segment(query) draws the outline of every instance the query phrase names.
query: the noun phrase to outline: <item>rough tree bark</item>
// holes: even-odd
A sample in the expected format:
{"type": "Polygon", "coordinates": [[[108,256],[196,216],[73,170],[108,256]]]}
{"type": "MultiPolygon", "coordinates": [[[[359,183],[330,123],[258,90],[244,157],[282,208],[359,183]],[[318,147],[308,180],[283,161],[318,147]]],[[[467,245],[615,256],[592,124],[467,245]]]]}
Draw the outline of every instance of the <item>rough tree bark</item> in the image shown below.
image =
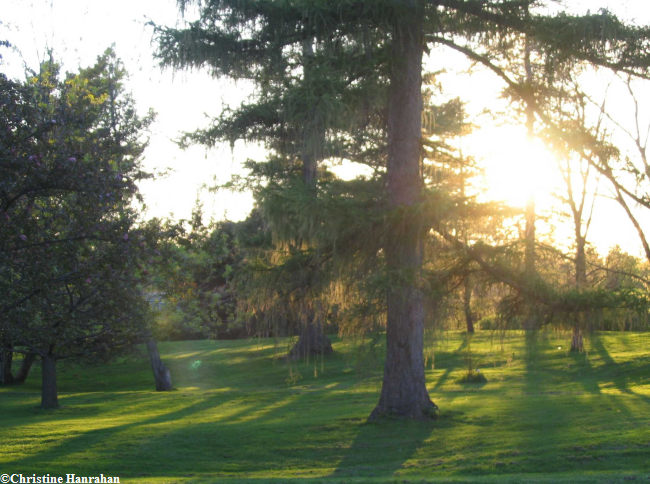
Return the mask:
{"type": "MultiPolygon", "coordinates": [[[[387,346],[383,382],[379,402],[369,417],[373,419],[386,415],[393,415],[420,419],[433,417],[437,408],[430,398],[426,387],[423,356],[424,304],[418,279],[422,264],[423,234],[418,224],[405,221],[399,229],[393,229],[388,236],[385,252],[389,271],[397,276],[387,292],[387,346]]],[[[396,11],[393,34],[391,83],[388,104],[388,194],[389,204],[392,209],[409,208],[419,202],[422,185],[420,166],[421,148],[421,116],[422,110],[421,77],[423,45],[422,26],[422,3],[417,0],[406,0],[401,2],[396,11]]]]}
{"type": "Polygon", "coordinates": [[[56,359],[50,352],[42,356],[42,395],[41,408],[47,409],[58,408],[58,395],[56,373],[56,359]]]}
{"type": "Polygon", "coordinates": [[[147,348],[152,369],[155,381],[156,391],[168,391],[172,390],[172,385],[171,374],[168,368],[165,366],[160,357],[156,341],[152,338],[149,338],[146,343],[147,348]]]}

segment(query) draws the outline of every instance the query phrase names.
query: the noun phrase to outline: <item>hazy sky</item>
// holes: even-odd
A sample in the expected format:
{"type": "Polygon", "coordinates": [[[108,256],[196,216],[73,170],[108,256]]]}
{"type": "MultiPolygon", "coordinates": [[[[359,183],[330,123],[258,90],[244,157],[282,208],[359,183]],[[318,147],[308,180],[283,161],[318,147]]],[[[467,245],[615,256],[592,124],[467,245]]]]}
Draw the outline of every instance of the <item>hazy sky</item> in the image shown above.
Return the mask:
{"type": "MultiPolygon", "coordinates": [[[[175,0],[2,0],[0,39],[10,40],[17,50],[9,52],[4,48],[2,72],[21,78],[25,64],[35,69],[49,46],[68,71],[92,64],[98,55],[112,44],[131,76],[127,85],[143,114],[152,106],[158,114],[145,157],[145,167],[152,169],[173,168],[169,176],[140,186],[152,216],[166,216],[173,213],[176,218],[188,218],[203,183],[225,182],[247,157],[261,157],[261,150],[253,146],[236,145],[234,151],[225,146],[208,151],[198,146],[182,152],[172,141],[182,131],[189,131],[207,124],[205,114],[217,115],[225,102],[232,104],[243,99],[249,91],[246,85],[218,82],[201,72],[175,73],[160,70],[152,56],[151,29],[145,25],[149,19],[159,24],[174,25],[180,20],[175,0]]],[[[507,142],[494,141],[499,134],[490,131],[485,137],[487,176],[494,194],[510,194],[504,198],[521,204],[526,192],[516,181],[522,174],[521,161],[523,145],[516,149],[506,149],[507,142]]],[[[600,221],[594,221],[592,237],[603,250],[617,242],[628,250],[638,251],[635,234],[628,229],[622,212],[618,213],[602,204],[600,221]]],[[[582,12],[604,5],[627,20],[650,25],[650,0],[567,0],[567,4],[582,12]]],[[[202,191],[202,198],[206,211],[219,219],[226,217],[235,220],[245,217],[252,206],[251,195],[224,193],[212,194],[202,191]]],[[[540,191],[547,191],[555,181],[546,168],[535,175],[540,191]]],[[[465,92],[476,92],[476,86],[469,79],[465,92]]],[[[482,92],[483,96],[494,96],[493,92],[482,92]]],[[[519,136],[509,132],[504,136],[519,136]]]]}

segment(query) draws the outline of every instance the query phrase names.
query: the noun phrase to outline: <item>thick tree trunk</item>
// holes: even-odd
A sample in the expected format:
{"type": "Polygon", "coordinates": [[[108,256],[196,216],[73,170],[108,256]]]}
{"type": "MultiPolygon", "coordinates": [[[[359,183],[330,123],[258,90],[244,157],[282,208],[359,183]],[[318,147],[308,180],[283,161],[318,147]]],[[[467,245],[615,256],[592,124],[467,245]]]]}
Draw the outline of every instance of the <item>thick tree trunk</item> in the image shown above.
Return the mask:
{"type": "Polygon", "coordinates": [[[42,396],[41,407],[45,409],[58,408],[58,395],[56,375],[56,360],[52,354],[42,355],[42,396]]]}
{"type": "Polygon", "coordinates": [[[36,358],[36,354],[31,352],[24,355],[20,368],[17,374],[14,378],[14,383],[20,384],[24,383],[36,358]]]}
{"type": "MultiPolygon", "coordinates": [[[[387,347],[383,381],[379,402],[369,418],[374,419],[384,415],[393,415],[414,418],[429,418],[435,416],[436,407],[429,397],[425,382],[423,353],[424,305],[418,279],[422,263],[422,243],[423,233],[418,224],[408,220],[411,214],[407,214],[407,219],[390,233],[385,249],[389,271],[396,279],[387,292],[387,347]]],[[[421,85],[422,53],[423,47],[421,2],[414,0],[405,0],[396,11],[393,43],[391,83],[388,108],[388,195],[390,207],[394,209],[411,207],[419,201],[421,189],[420,157],[421,153],[421,120],[422,104],[421,85]]]]}
{"type": "Polygon", "coordinates": [[[146,344],[152,369],[155,381],[156,391],[168,391],[172,390],[171,374],[168,368],[165,366],[160,357],[156,342],[153,338],[149,338],[146,344]]]}
{"type": "Polygon", "coordinates": [[[13,353],[11,347],[2,347],[0,350],[0,384],[4,385],[8,385],[13,383],[14,381],[12,373],[12,367],[13,353]]]}

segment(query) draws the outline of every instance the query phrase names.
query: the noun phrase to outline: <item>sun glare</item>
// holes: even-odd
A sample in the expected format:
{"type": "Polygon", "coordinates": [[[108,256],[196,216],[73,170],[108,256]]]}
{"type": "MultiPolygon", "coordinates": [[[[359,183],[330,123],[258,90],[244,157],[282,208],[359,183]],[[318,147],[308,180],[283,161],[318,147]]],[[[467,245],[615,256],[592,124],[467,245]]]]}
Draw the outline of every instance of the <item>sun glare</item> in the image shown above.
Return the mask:
{"type": "Polygon", "coordinates": [[[484,168],[485,194],[486,199],[501,201],[514,207],[524,207],[532,197],[539,208],[548,208],[558,203],[553,194],[561,189],[562,181],[557,171],[557,166],[554,156],[541,141],[527,135],[525,127],[497,127],[481,130],[474,141],[478,159],[484,168]]]}

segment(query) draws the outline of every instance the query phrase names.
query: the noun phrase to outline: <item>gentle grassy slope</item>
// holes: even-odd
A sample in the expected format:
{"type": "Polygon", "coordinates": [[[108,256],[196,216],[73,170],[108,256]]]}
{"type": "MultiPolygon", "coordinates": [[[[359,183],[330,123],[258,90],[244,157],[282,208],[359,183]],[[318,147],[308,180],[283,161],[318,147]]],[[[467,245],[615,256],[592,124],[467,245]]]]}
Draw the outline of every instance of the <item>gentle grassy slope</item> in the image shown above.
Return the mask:
{"type": "Polygon", "coordinates": [[[489,378],[486,385],[457,384],[466,368],[466,347],[462,334],[448,333],[439,336],[428,361],[427,379],[431,395],[442,411],[436,422],[386,421],[375,425],[364,422],[377,400],[381,381],[381,341],[374,351],[360,350],[357,343],[336,341],[336,355],[326,360],[291,366],[278,357],[286,348],[286,342],[258,341],[200,341],[160,344],[161,354],[172,370],[176,391],[156,394],[145,354],[134,356],[106,366],[87,368],[60,363],[59,381],[61,410],[41,411],[37,370],[22,387],[0,388],[0,473],[46,474],[119,475],[123,482],[221,482],[231,480],[260,482],[312,478],[318,482],[442,480],[506,482],[574,482],[646,480],[650,477],[650,333],[601,333],[587,341],[588,355],[567,355],[567,335],[543,334],[528,342],[521,333],[510,333],[503,337],[486,332],[475,335],[472,342],[473,362],[489,378]]]}

